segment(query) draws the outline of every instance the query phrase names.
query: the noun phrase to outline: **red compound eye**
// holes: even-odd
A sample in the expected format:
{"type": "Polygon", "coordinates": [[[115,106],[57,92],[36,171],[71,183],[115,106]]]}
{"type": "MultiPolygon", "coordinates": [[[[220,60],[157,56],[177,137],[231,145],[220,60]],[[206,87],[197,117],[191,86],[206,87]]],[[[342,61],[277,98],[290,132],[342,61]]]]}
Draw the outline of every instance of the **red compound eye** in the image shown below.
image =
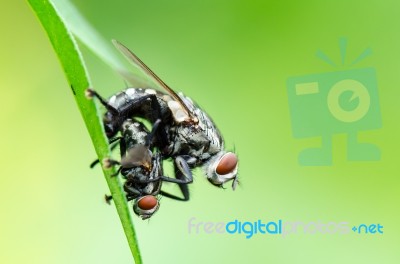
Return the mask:
{"type": "Polygon", "coordinates": [[[224,175],[233,172],[233,171],[236,167],[238,162],[237,156],[233,153],[231,152],[229,152],[225,154],[219,162],[216,168],[216,170],[217,174],[222,175],[224,175]]]}
{"type": "Polygon", "coordinates": [[[150,210],[156,207],[158,203],[158,201],[155,196],[150,195],[146,195],[148,196],[145,196],[138,201],[138,207],[143,210],[150,210]]]}

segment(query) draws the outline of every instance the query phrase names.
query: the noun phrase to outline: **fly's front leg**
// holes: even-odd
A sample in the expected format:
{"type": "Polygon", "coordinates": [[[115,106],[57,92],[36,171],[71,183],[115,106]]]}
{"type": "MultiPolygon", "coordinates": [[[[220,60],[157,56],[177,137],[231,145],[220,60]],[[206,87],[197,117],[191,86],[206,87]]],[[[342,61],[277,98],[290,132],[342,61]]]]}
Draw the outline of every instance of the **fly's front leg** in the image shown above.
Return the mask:
{"type": "Polygon", "coordinates": [[[161,177],[162,180],[175,183],[181,184],[185,184],[192,183],[193,181],[193,176],[189,166],[185,160],[181,157],[179,156],[175,158],[174,170],[175,172],[176,178],[172,178],[164,176],[161,177]]]}
{"type": "Polygon", "coordinates": [[[189,155],[182,155],[178,156],[179,159],[183,159],[187,164],[190,168],[194,168],[198,162],[197,158],[193,157],[189,155]]]}
{"type": "Polygon", "coordinates": [[[188,184],[193,182],[193,176],[191,171],[187,163],[182,157],[178,156],[175,160],[174,169],[176,178],[166,177],[168,176],[162,176],[160,177],[163,181],[175,183],[180,184],[188,184]]]}
{"type": "Polygon", "coordinates": [[[164,196],[173,199],[183,201],[187,201],[190,199],[190,195],[188,187],[188,184],[193,182],[193,176],[189,166],[187,162],[183,157],[179,156],[175,158],[174,169],[176,178],[172,178],[164,176],[160,177],[163,181],[177,183],[179,186],[183,196],[183,198],[178,197],[174,195],[161,191],[159,192],[164,196]]]}

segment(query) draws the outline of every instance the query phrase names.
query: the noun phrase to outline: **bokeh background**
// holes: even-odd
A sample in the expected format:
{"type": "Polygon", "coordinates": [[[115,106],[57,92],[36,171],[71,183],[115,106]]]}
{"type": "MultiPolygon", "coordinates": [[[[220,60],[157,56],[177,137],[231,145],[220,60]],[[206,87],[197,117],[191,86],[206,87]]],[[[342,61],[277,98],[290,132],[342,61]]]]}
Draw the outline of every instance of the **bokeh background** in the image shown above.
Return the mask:
{"type": "MultiPolygon", "coordinates": [[[[399,193],[400,101],[400,3],[396,1],[254,1],[240,0],[200,1],[128,1],[124,0],[104,1],[73,1],[87,19],[108,39],[118,39],[133,50],[174,89],[191,96],[211,115],[224,135],[228,149],[235,147],[240,157],[240,186],[236,191],[219,189],[209,185],[199,169],[191,188],[191,201],[186,204],[162,198],[160,210],[150,221],[134,220],[144,261],[150,263],[400,263],[399,193]],[[295,139],[292,134],[286,83],[288,77],[373,66],[377,73],[380,106],[383,126],[377,130],[360,132],[359,140],[377,144],[382,152],[381,160],[374,162],[351,162],[346,159],[346,134],[333,135],[333,165],[322,167],[301,167],[296,157],[302,149],[320,144],[320,138],[295,139]],[[385,227],[382,235],[299,234],[288,236],[257,235],[248,240],[242,235],[188,234],[188,220],[194,216],[198,221],[265,220],[345,222],[352,224],[379,223],[385,227]],[[348,39],[347,57],[352,61],[369,46],[374,53],[356,66],[335,68],[314,56],[317,50],[322,50],[334,60],[340,61],[338,41],[341,36],[348,39]]],[[[26,1],[1,1],[0,16],[1,38],[0,51],[1,123],[0,246],[0,263],[132,263],[132,258],[115,209],[104,202],[103,197],[108,189],[100,169],[89,170],[88,164],[96,157],[88,134],[60,66],[44,31],[26,1]]],[[[123,81],[88,50],[83,49],[95,88],[108,96],[125,87],[123,81]]],[[[165,186],[170,190],[178,193],[176,186],[165,186]]]]}

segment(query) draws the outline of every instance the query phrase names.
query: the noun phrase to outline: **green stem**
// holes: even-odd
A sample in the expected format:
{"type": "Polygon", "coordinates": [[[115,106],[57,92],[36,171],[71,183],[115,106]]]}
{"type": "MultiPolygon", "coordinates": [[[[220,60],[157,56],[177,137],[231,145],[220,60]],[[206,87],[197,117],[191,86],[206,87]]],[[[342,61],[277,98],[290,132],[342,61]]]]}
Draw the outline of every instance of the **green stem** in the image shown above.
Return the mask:
{"type": "MultiPolygon", "coordinates": [[[[108,140],[104,133],[101,121],[101,115],[97,110],[96,106],[92,100],[87,100],[84,93],[87,87],[90,87],[90,79],[85,67],[84,62],[74,38],[56,11],[52,3],[48,0],[28,0],[28,1],[45,29],[64,70],[74,96],[84,120],[98,156],[100,160],[110,155],[108,140]]],[[[110,177],[114,170],[103,170],[105,178],[110,190],[126,236],[134,259],[136,264],[142,264],[141,257],[130,212],[120,180],[116,177],[110,177]]]]}

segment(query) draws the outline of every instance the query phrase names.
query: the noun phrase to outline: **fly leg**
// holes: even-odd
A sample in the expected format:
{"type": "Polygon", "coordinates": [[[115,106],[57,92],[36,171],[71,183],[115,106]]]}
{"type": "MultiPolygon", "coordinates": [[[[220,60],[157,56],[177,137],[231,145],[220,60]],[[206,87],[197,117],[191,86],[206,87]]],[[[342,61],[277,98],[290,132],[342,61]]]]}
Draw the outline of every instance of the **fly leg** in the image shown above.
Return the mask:
{"type": "Polygon", "coordinates": [[[106,202],[106,203],[110,205],[111,204],[111,200],[113,199],[111,195],[109,195],[105,194],[104,198],[106,202]]]}
{"type": "Polygon", "coordinates": [[[152,130],[147,136],[146,138],[146,142],[145,146],[149,147],[151,144],[153,140],[155,134],[158,129],[158,128],[162,121],[161,119],[157,119],[153,125],[152,130]]]}
{"type": "MultiPolygon", "coordinates": [[[[109,144],[112,144],[117,141],[122,139],[122,137],[117,137],[109,140],[109,144]]],[[[99,159],[94,160],[90,165],[90,168],[92,168],[98,164],[99,163],[99,159]]],[[[115,144],[111,146],[111,150],[114,150],[118,145],[119,144],[115,144]]]]}
{"type": "MultiPolygon", "coordinates": [[[[121,162],[112,159],[106,158],[103,161],[103,167],[106,168],[111,168],[111,167],[116,165],[120,165],[120,166],[115,173],[112,174],[111,177],[115,177],[116,176],[120,173],[122,169],[121,162]]],[[[123,137],[118,137],[118,139],[116,140],[114,140],[114,142],[118,140],[119,140],[121,158],[125,155],[126,149],[126,145],[125,141],[123,137]]]]}
{"type": "Polygon", "coordinates": [[[177,200],[183,201],[187,201],[190,199],[190,195],[188,187],[188,184],[193,182],[193,176],[190,169],[188,164],[184,158],[179,156],[175,159],[174,167],[175,175],[176,178],[172,178],[164,176],[160,177],[163,181],[177,183],[179,186],[183,196],[183,198],[179,197],[176,196],[161,190],[160,193],[161,194],[166,197],[177,200]]]}
{"type": "MultiPolygon", "coordinates": [[[[116,165],[121,165],[121,163],[119,161],[108,158],[104,158],[106,159],[103,159],[102,163],[104,168],[107,169],[108,169],[116,165]]],[[[122,166],[120,166],[115,173],[114,173],[109,176],[113,177],[117,176],[121,171],[122,170],[122,166]]]]}
{"type": "Polygon", "coordinates": [[[124,185],[124,190],[126,194],[127,201],[130,201],[137,198],[142,195],[142,192],[138,190],[138,189],[133,186],[130,186],[128,182],[127,181],[124,185]]]}
{"type": "Polygon", "coordinates": [[[91,98],[95,97],[100,101],[102,105],[106,107],[106,109],[114,114],[118,115],[119,113],[119,111],[108,103],[108,101],[98,94],[95,90],[89,88],[85,90],[85,94],[87,98],[91,99],[91,98]]]}

